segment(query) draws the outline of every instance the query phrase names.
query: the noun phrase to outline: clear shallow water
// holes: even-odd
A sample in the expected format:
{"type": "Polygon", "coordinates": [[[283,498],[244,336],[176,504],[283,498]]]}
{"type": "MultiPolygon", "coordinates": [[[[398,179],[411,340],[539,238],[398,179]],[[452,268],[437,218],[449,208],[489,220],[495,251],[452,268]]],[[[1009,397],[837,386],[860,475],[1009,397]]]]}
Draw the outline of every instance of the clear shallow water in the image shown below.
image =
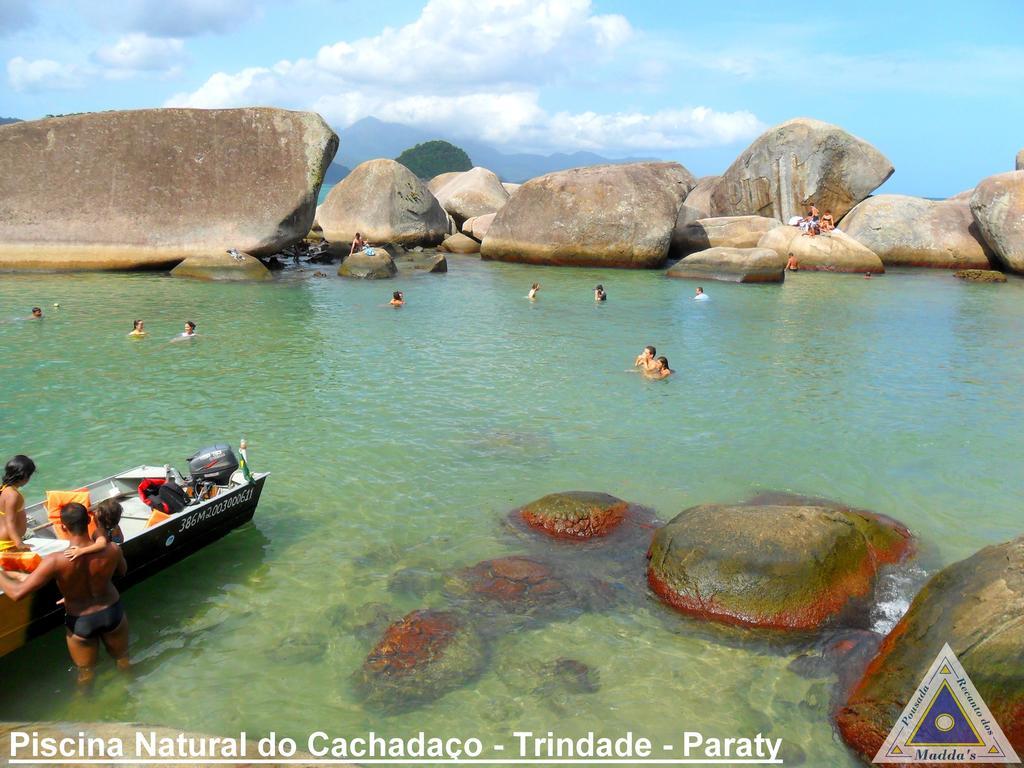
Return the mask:
{"type": "Polygon", "coordinates": [[[922,562],[930,570],[1022,532],[1022,496],[1024,281],[994,287],[963,284],[944,273],[916,272],[877,277],[797,274],[779,288],[706,284],[711,302],[692,302],[694,283],[663,280],[657,273],[527,268],[454,257],[449,274],[362,283],[289,274],[267,286],[210,285],[150,275],[3,276],[0,280],[0,454],[29,453],[41,469],[26,492],[29,499],[143,462],[182,464],[191,451],[211,441],[248,438],[253,468],[273,471],[254,523],[125,595],[138,669],[128,680],[105,665],[93,694],[62,697],[75,687],[59,632],[1,660],[6,688],[25,692],[0,698],[0,719],[132,720],[214,733],[275,731],[299,737],[319,728],[350,736],[371,729],[401,736],[419,731],[506,741],[516,729],[614,735],[628,730],[676,744],[683,729],[727,736],[765,732],[799,748],[809,764],[856,765],[827,722],[831,679],[806,680],[787,669],[796,649],[688,623],[642,595],[604,614],[588,614],[498,639],[482,678],[420,710],[388,717],[362,709],[351,681],[378,632],[356,626],[445,601],[437,588],[418,595],[388,589],[393,574],[410,566],[432,574],[526,549],[502,525],[507,510],[554,490],[599,489],[654,508],[664,520],[695,503],[737,501],[766,488],[825,496],[892,515],[910,526],[922,540],[922,562]],[[597,693],[571,694],[551,685],[544,665],[566,656],[588,663],[601,677],[597,693]],[[651,382],[631,371],[632,359],[646,343],[655,343],[679,373],[667,381],[651,382]],[[199,340],[168,345],[186,318],[198,322],[199,340]],[[135,317],[144,318],[151,337],[139,342],[125,338],[135,317]],[[384,305],[393,289],[405,290],[408,306],[396,311],[384,305]],[[609,303],[595,306],[590,289],[600,281],[610,291],[609,303]],[[46,309],[43,322],[20,321],[34,303],[46,309]],[[533,279],[543,284],[536,304],[523,298],[533,279]]]}

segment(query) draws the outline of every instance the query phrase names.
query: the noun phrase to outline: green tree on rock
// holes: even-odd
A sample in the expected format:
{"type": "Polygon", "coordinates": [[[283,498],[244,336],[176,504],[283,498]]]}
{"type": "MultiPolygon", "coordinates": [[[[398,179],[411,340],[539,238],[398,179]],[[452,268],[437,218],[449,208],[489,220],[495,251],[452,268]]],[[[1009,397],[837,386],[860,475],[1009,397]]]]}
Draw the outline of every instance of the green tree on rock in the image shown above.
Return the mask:
{"type": "Polygon", "coordinates": [[[440,140],[433,140],[419,144],[402,152],[396,160],[422,179],[429,179],[441,173],[456,171],[467,171],[473,167],[470,158],[464,150],[446,141],[440,140]]]}

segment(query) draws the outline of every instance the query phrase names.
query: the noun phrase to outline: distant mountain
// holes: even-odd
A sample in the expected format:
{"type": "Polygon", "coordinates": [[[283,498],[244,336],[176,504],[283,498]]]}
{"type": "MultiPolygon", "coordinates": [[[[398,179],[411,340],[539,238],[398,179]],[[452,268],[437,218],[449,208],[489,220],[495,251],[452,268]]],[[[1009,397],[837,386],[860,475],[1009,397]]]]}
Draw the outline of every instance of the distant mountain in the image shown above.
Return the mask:
{"type": "Polygon", "coordinates": [[[16,118],[0,117],[0,125],[12,124],[13,123],[21,122],[21,120],[16,118]]]}
{"type": "Polygon", "coordinates": [[[324,184],[333,185],[339,182],[343,179],[350,173],[351,169],[335,162],[332,162],[326,171],[323,182],[324,184]]]}
{"type": "Polygon", "coordinates": [[[442,136],[403,124],[385,122],[368,116],[339,131],[340,147],[334,163],[351,168],[366,160],[383,157],[394,158],[408,147],[438,139],[455,143],[467,152],[474,165],[486,167],[500,176],[504,181],[519,182],[550,172],[579,166],[612,163],[638,162],[649,158],[610,159],[591,152],[560,153],[545,155],[523,153],[507,154],[483,143],[446,136],[442,136]]]}

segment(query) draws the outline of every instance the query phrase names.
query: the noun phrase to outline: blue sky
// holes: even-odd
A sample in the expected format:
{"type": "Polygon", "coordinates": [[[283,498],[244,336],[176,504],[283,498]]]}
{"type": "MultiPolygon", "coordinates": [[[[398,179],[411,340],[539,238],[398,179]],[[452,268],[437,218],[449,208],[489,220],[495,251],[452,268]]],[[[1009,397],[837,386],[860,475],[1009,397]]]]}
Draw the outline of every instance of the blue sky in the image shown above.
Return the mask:
{"type": "Polygon", "coordinates": [[[0,115],[33,118],[52,113],[165,106],[223,107],[263,104],[320,111],[337,129],[368,115],[489,142],[501,149],[547,152],[586,149],[612,156],[646,156],[680,160],[698,175],[720,172],[765,128],[801,114],[835,123],[873,143],[892,160],[897,170],[884,191],[943,197],[970,187],[984,177],[1010,168],[1024,141],[1024,1],[981,0],[968,4],[903,1],[786,5],[757,2],[653,2],[606,0],[280,0],[274,3],[257,0],[0,0],[0,115]]]}

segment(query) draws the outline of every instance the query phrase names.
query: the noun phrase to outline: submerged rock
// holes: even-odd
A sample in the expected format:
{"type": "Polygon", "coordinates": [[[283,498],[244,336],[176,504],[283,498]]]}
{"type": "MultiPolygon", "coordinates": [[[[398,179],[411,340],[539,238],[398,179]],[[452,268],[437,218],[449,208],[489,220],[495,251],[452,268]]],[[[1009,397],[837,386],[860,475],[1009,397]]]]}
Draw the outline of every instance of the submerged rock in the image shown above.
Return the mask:
{"type": "Polygon", "coordinates": [[[745,248],[723,247],[714,247],[709,249],[693,253],[678,262],[667,270],[666,275],[672,278],[707,280],[746,283],[779,283],[784,281],[786,259],[772,249],[751,247],[745,248]]]}
{"type": "Polygon", "coordinates": [[[661,266],[667,257],[680,206],[693,185],[693,176],[677,163],[636,163],[587,167],[551,173],[525,182],[497,214],[486,235],[481,249],[482,257],[487,260],[568,266],[648,268],[661,266]]]}
{"type": "Polygon", "coordinates": [[[960,198],[936,201],[901,195],[878,195],[861,202],[843,218],[841,225],[843,232],[877,254],[885,266],[909,266],[960,269],[968,268],[987,269],[990,265],[987,246],[981,241],[967,200],[960,198]]]}
{"type": "Polygon", "coordinates": [[[1007,282],[1007,277],[1002,273],[994,270],[978,269],[965,269],[954,272],[954,277],[967,281],[987,283],[1003,283],[1007,282]]]}
{"type": "Polygon", "coordinates": [[[779,226],[766,233],[758,243],[758,248],[771,248],[785,259],[790,253],[797,257],[800,270],[842,272],[861,272],[884,273],[885,269],[879,257],[870,250],[840,231],[814,236],[804,235],[800,228],[791,226],[779,226]]]}
{"type": "Polygon", "coordinates": [[[872,759],[944,644],[948,643],[1017,753],[1024,753],[1024,630],[1024,536],[1009,542],[984,548],[967,559],[944,568],[931,579],[915,597],[907,613],[885,639],[880,650],[837,717],[838,728],[844,740],[860,754],[872,759]]]}
{"type": "Polygon", "coordinates": [[[435,198],[417,177],[403,165],[389,159],[375,159],[360,164],[344,179],[330,190],[318,216],[324,237],[346,253],[356,233],[361,233],[366,241],[374,244],[392,242],[409,247],[419,245],[435,245],[441,242],[448,230],[448,217],[435,198]]]}
{"type": "Polygon", "coordinates": [[[782,225],[778,220],[760,216],[732,216],[726,217],[701,218],[677,227],[673,236],[673,253],[684,255],[716,247],[743,248],[754,248],[765,233],[782,225]]]}
{"type": "Polygon", "coordinates": [[[1015,171],[988,177],[978,184],[970,201],[970,207],[983,239],[989,246],[1000,265],[1013,272],[1024,273],[1024,171],[1015,171]]]}
{"type": "Polygon", "coordinates": [[[555,538],[574,540],[581,540],[606,536],[621,524],[629,511],[628,503],[609,494],[578,491],[570,491],[550,494],[528,504],[514,513],[530,528],[555,538]]]}
{"type": "Polygon", "coordinates": [[[0,128],[0,201],[0,269],[104,270],[169,268],[191,256],[222,254],[229,247],[258,256],[270,256],[309,234],[322,178],[338,147],[338,138],[318,114],[271,108],[236,109],[154,109],[90,113],[10,124],[0,128]]]}
{"type": "Polygon", "coordinates": [[[866,624],[866,606],[872,596],[879,565],[899,562],[912,551],[911,535],[905,527],[888,518],[863,511],[815,506],[749,505],[702,505],[686,510],[656,532],[649,554],[648,583],[654,592],[676,609],[708,619],[756,627],[808,630],[834,624],[866,624]]]}
{"type": "Polygon", "coordinates": [[[364,251],[354,253],[344,258],[338,269],[338,276],[363,279],[385,279],[394,277],[397,273],[397,268],[389,252],[381,247],[374,247],[372,256],[364,251]]]}
{"type": "Polygon", "coordinates": [[[579,595],[568,579],[551,565],[536,559],[520,556],[509,556],[484,561],[455,572],[445,579],[445,592],[453,599],[464,603],[474,616],[482,611],[491,616],[498,614],[527,615],[540,620],[551,620],[562,616],[572,609],[580,607],[579,595]]]}
{"type": "Polygon", "coordinates": [[[837,126],[809,118],[796,118],[769,129],[751,144],[733,163],[715,186],[711,196],[713,213],[718,216],[727,216],[756,214],[784,221],[795,215],[803,215],[812,202],[823,212],[830,209],[836,221],[884,182],[894,171],[891,162],[874,147],[837,126]]]}
{"type": "Polygon", "coordinates": [[[407,711],[435,700],[475,679],[482,671],[486,661],[486,650],[483,639],[459,614],[450,611],[416,610],[387,628],[383,636],[367,656],[357,677],[357,686],[367,707],[390,713],[407,711]]]}
{"type": "Polygon", "coordinates": [[[173,269],[170,274],[175,277],[182,277],[216,281],[242,280],[246,281],[271,279],[270,271],[259,260],[248,254],[242,253],[232,254],[224,253],[188,257],[173,269]]]}

